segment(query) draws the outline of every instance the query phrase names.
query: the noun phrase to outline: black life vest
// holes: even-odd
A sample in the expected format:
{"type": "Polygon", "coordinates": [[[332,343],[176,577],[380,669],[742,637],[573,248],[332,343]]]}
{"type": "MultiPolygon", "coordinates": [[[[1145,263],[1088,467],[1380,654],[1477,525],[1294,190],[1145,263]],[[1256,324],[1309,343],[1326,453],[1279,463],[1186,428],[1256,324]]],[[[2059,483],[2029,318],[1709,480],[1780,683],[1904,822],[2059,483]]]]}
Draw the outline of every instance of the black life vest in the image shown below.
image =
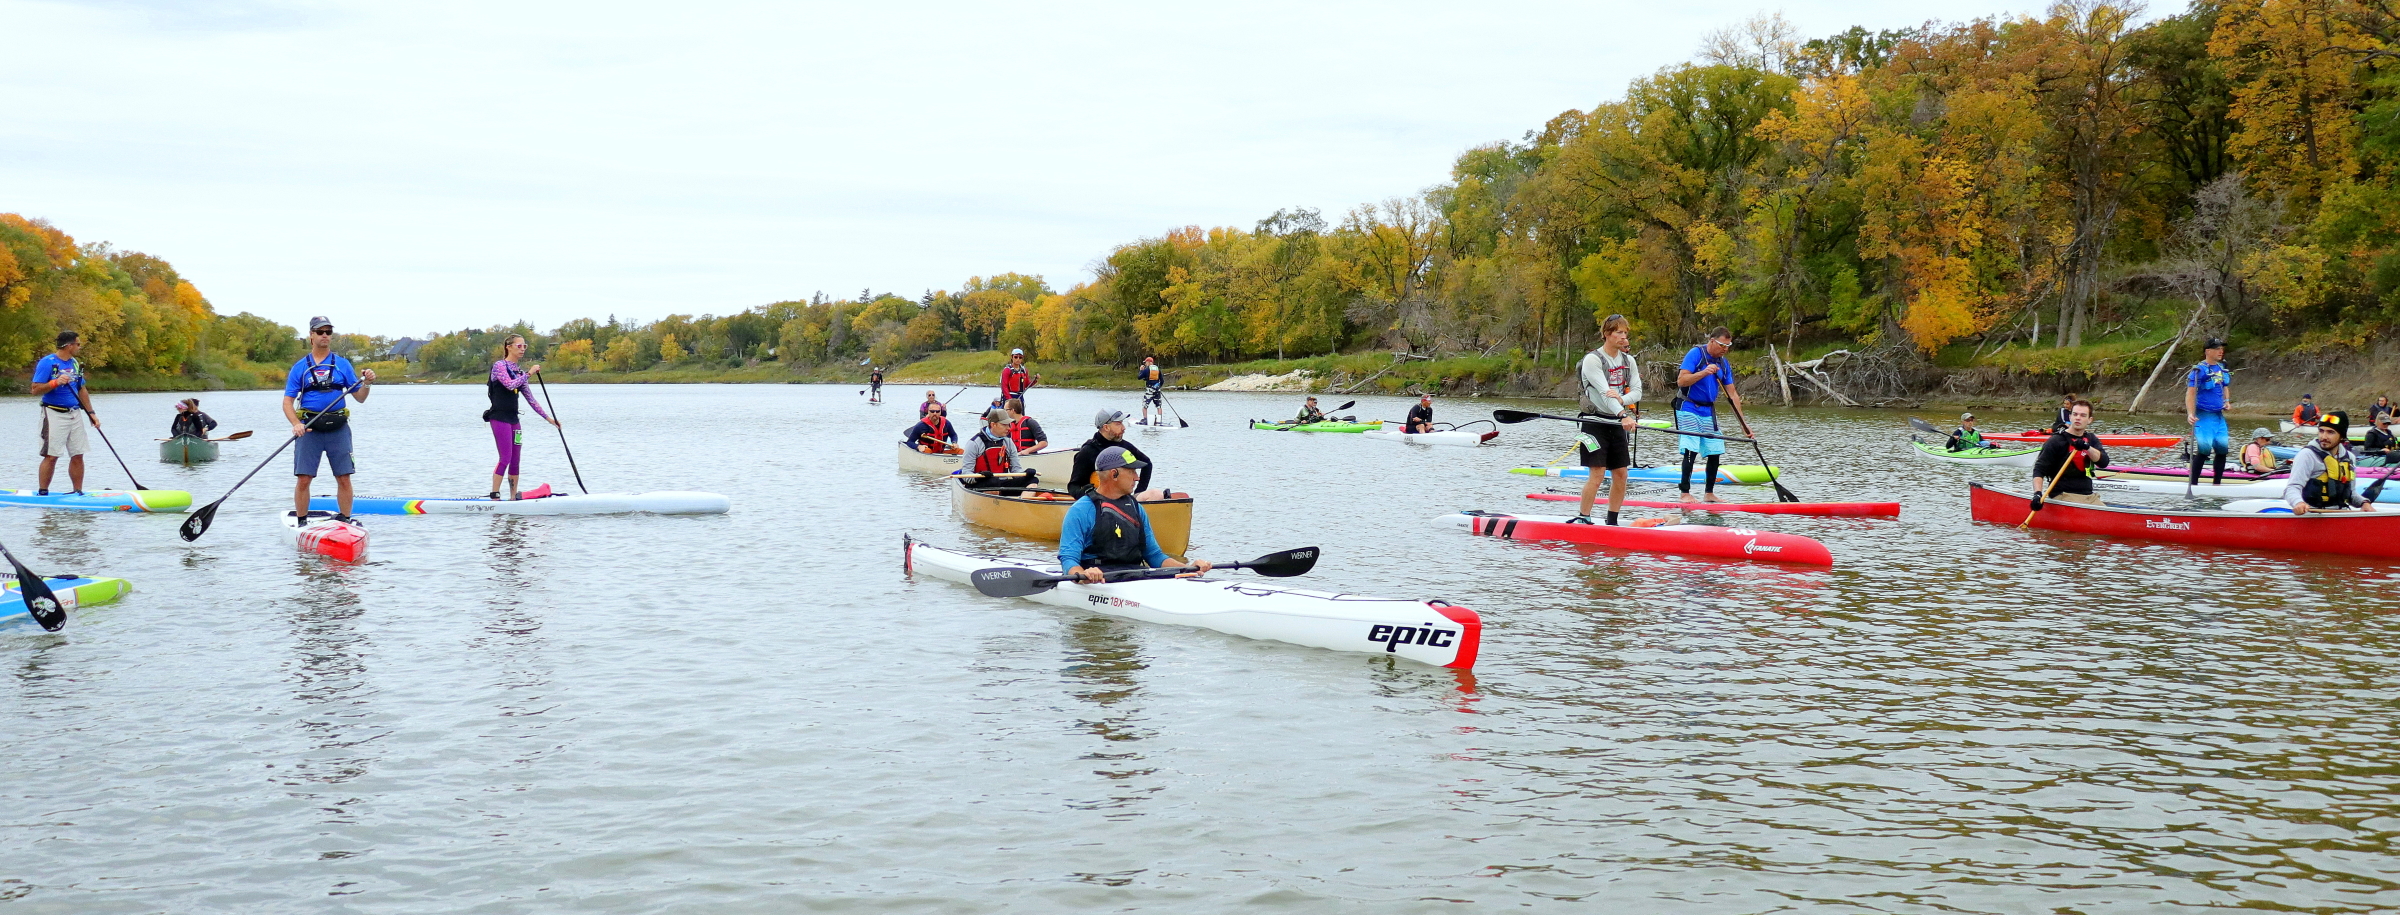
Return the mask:
{"type": "Polygon", "coordinates": [[[2312,442],[2307,448],[2319,457],[2322,468],[2318,474],[2304,483],[2302,492],[2303,500],[2312,508],[2349,508],[2355,476],[2354,464],[2346,458],[2346,451],[2337,447],[2337,453],[2328,453],[2312,442]]]}
{"type": "Polygon", "coordinates": [[[303,355],[303,362],[306,366],[305,381],[300,390],[305,393],[323,392],[332,391],[337,392],[347,390],[337,373],[340,359],[339,354],[329,354],[327,360],[321,363],[314,361],[312,356],[303,355]]]}
{"type": "Polygon", "coordinates": [[[514,424],[519,422],[520,393],[503,384],[499,380],[487,376],[487,396],[490,406],[483,416],[486,422],[502,422],[514,424]]]}
{"type": "Polygon", "coordinates": [[[2312,404],[2304,404],[2297,409],[2302,425],[2317,423],[2321,418],[2321,412],[2312,404]]]}
{"type": "Polygon", "coordinates": [[[1015,442],[1021,454],[1030,453],[1036,444],[1040,442],[1034,435],[1028,419],[1020,417],[1010,428],[1010,435],[1015,442]]]}
{"type": "Polygon", "coordinates": [[[1148,567],[1145,516],[1131,493],[1120,499],[1106,499],[1094,492],[1083,497],[1095,503],[1096,516],[1093,528],[1086,542],[1084,566],[1097,566],[1107,569],[1148,567]]]}

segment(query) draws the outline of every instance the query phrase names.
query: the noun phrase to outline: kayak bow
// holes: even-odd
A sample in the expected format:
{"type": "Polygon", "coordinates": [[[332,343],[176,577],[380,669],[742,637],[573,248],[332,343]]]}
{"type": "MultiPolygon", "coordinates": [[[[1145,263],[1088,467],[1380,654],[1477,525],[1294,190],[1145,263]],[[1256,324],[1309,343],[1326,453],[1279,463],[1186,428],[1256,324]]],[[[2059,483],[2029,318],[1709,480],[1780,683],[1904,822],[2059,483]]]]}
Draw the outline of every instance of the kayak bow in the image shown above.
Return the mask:
{"type": "MultiPolygon", "coordinates": [[[[1832,516],[1897,516],[1900,512],[1900,502],[1756,503],[1688,503],[1633,500],[1628,499],[1621,504],[1627,507],[1695,511],[1832,516]]],[[[1577,502],[1580,495],[1560,493],[1528,493],[1526,498],[1545,501],[1577,502]]],[[[1595,508],[1605,507],[1607,495],[1601,494],[1595,501],[1595,508]]]]}
{"type": "Polygon", "coordinates": [[[1516,540],[1558,541],[1640,551],[1739,560],[1825,566],[1833,565],[1829,549],[1811,538],[1765,531],[1686,524],[1651,527],[1569,524],[1563,516],[1525,516],[1479,511],[1466,511],[1443,516],[1436,520],[1468,529],[1470,534],[1516,540]]]}

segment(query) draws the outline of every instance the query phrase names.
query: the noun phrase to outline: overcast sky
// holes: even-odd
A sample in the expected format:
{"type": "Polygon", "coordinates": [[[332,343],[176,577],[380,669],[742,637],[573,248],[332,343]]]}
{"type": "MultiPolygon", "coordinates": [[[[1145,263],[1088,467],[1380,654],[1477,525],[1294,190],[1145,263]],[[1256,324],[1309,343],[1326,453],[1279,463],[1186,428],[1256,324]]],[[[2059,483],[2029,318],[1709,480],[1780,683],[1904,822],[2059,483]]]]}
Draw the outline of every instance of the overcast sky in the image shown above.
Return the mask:
{"type": "Polygon", "coordinates": [[[1618,97],[1629,80],[1691,57],[1707,32],[1777,8],[1807,36],[2032,10],[2036,6],[1866,0],[1751,6],[1643,2],[875,3],[192,2],[0,0],[0,30],[10,61],[0,69],[0,210],[46,219],[80,239],[167,258],[225,314],[248,310],[292,325],[326,312],[346,331],[398,335],[528,320],[545,330],[573,317],[724,314],[783,299],[958,288],[967,277],[1017,270],[1068,288],[1115,245],[1187,224],[1248,226],[1282,206],[1340,211],[1440,183],[1460,151],[1534,130],[1558,112],[1618,97]]]}

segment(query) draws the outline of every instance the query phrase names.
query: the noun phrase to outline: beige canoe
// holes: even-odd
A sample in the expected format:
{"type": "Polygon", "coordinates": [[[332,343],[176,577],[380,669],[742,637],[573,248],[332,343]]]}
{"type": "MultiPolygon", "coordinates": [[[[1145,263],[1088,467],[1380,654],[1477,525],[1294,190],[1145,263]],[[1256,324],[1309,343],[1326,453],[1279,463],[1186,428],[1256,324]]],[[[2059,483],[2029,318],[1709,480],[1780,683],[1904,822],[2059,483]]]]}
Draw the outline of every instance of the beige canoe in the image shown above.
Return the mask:
{"type": "MultiPolygon", "coordinates": [[[[954,509],[969,522],[1026,537],[1054,541],[1059,540],[1065,514],[1074,501],[1062,493],[1043,490],[1007,490],[987,491],[971,489],[954,478],[950,485],[954,509]]],[[[1183,556],[1188,549],[1193,500],[1188,497],[1170,500],[1146,501],[1141,504],[1153,528],[1153,535],[1163,551],[1172,556],[1183,556]]]]}
{"type": "MultiPolygon", "coordinates": [[[[1072,449],[1056,449],[1029,455],[1020,455],[1020,463],[1037,472],[1040,481],[1049,485],[1064,487],[1071,472],[1076,451],[1072,449]]],[[[945,476],[960,468],[962,456],[955,454],[927,454],[904,445],[894,443],[898,453],[898,462],[900,470],[924,474],[945,476]]]]}

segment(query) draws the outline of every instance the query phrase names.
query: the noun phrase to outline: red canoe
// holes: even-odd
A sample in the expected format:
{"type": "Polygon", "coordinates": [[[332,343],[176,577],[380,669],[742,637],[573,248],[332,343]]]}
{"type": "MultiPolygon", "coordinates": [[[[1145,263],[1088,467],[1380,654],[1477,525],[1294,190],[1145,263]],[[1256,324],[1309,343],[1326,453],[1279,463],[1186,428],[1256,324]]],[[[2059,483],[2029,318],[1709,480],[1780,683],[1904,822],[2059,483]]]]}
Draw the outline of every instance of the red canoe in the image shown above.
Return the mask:
{"type": "Polygon", "coordinates": [[[1677,555],[1824,566],[1833,565],[1830,551],[1821,543],[1810,538],[1772,532],[1698,525],[1669,525],[1650,527],[1568,524],[1557,518],[1528,517],[1486,512],[1461,512],[1442,519],[1466,527],[1472,534],[1518,540],[1558,541],[1677,555]]]}
{"type": "MultiPolygon", "coordinates": [[[[2033,516],[2031,527],[2132,539],[2155,540],[2197,545],[2355,555],[2400,559],[2400,511],[2314,513],[2304,516],[2218,511],[2188,511],[2113,504],[2102,506],[2052,500],[2033,516]]],[[[1973,520],[2016,525],[2027,519],[2031,496],[1974,483],[1970,488],[1973,520]]]]}
{"type": "MultiPolygon", "coordinates": [[[[1900,502],[1784,503],[1685,503],[1630,500],[1621,503],[1628,507],[1698,511],[1837,516],[1897,516],[1900,512],[1900,502]]],[[[1526,498],[1536,500],[1570,502],[1578,501],[1579,495],[1557,493],[1529,493],[1526,498]]],[[[1604,491],[1595,501],[1595,510],[1605,507],[1606,496],[1604,491]]]]}
{"type": "MultiPolygon", "coordinates": [[[[2182,436],[2150,434],[2100,434],[2099,438],[2104,447],[2151,448],[2176,448],[2182,441],[2182,436]]],[[[2041,444],[2046,441],[2051,433],[2038,430],[2030,430],[2023,433],[1989,433],[1984,435],[1985,440],[2041,444]]]]}

